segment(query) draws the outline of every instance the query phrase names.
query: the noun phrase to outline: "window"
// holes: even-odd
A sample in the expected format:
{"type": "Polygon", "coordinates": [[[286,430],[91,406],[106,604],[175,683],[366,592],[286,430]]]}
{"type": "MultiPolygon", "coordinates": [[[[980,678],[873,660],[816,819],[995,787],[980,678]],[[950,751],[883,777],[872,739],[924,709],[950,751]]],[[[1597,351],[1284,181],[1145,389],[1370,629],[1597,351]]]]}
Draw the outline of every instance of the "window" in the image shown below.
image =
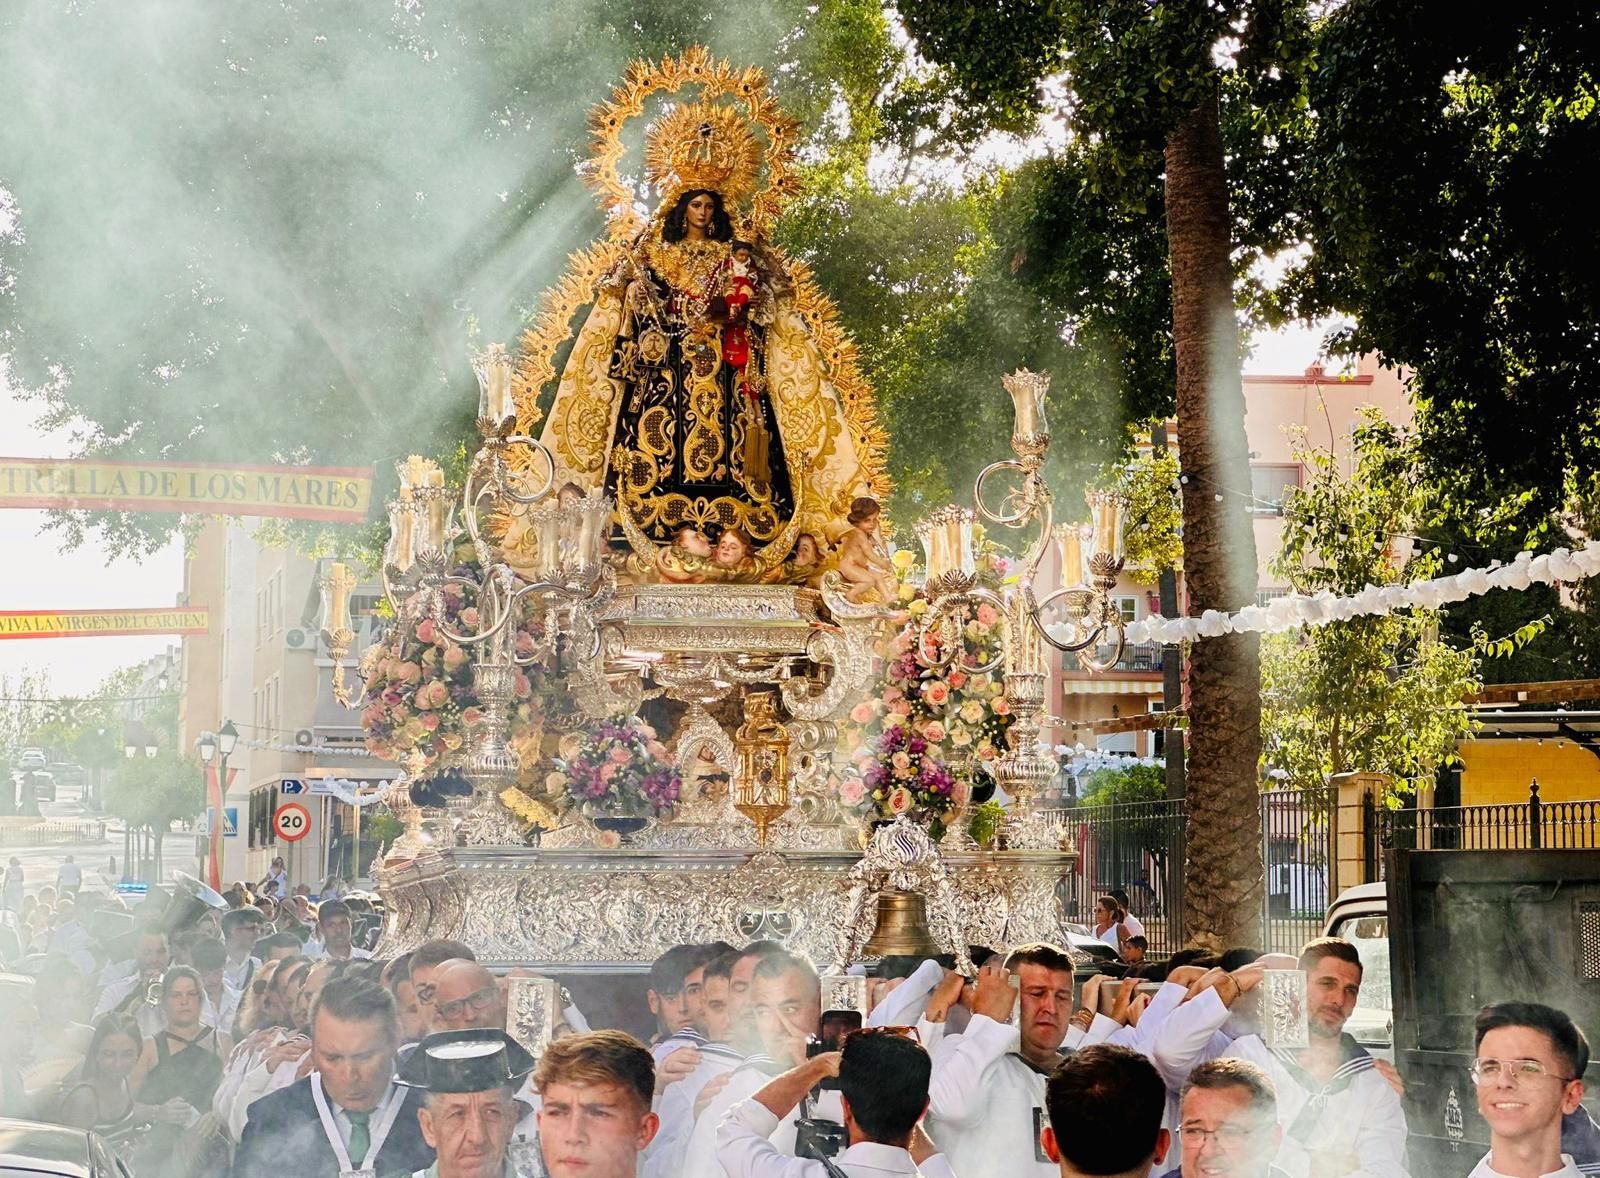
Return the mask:
{"type": "Polygon", "coordinates": [[[1138,598],[1134,596],[1118,596],[1113,599],[1125,623],[1132,623],[1138,619],[1138,598]]]}
{"type": "Polygon", "coordinates": [[[1252,513],[1260,515],[1281,515],[1285,501],[1301,484],[1301,467],[1297,464],[1284,465],[1252,464],[1251,472],[1252,513]]]}
{"type": "Polygon", "coordinates": [[[1272,601],[1286,596],[1290,590],[1283,588],[1274,588],[1258,588],[1256,595],[1256,604],[1261,607],[1265,607],[1272,601]]]}

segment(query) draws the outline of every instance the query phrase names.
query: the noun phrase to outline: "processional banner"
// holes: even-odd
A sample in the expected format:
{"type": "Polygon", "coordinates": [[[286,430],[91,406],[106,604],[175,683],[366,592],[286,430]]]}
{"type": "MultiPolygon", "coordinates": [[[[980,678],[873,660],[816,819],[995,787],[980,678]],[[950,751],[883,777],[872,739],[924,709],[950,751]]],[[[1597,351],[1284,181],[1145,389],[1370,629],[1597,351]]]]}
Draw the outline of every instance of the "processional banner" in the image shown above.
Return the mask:
{"type": "Polygon", "coordinates": [[[180,607],[137,610],[64,610],[0,611],[0,640],[164,634],[205,634],[209,628],[209,613],[207,608],[180,607]]]}
{"type": "Polygon", "coordinates": [[[84,459],[0,458],[0,508],[87,509],[274,517],[344,523],[365,522],[371,501],[372,468],[188,463],[142,463],[84,459]]]}

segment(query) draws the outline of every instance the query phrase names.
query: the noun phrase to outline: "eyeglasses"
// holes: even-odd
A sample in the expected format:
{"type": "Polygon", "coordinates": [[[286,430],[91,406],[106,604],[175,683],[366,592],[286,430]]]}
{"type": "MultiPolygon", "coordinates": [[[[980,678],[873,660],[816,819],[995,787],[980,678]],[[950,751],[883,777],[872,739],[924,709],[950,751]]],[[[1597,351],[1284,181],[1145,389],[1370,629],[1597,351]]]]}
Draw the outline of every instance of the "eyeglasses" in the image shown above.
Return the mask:
{"type": "Polygon", "coordinates": [[[1536,1080],[1549,1077],[1563,1083],[1571,1083],[1573,1078],[1556,1075],[1548,1071],[1543,1063],[1534,1059],[1505,1059],[1483,1058],[1475,1061],[1469,1070],[1475,1083],[1481,1085],[1496,1084],[1503,1076],[1509,1078],[1511,1085],[1515,1086],[1523,1080],[1536,1080]]]}
{"type": "Polygon", "coordinates": [[[489,1008],[497,995],[497,986],[491,985],[463,998],[436,1005],[436,1012],[441,1019],[448,1020],[458,1017],[470,1006],[475,1013],[489,1008]]]}
{"type": "Polygon", "coordinates": [[[414,984],[414,991],[419,1002],[424,1005],[431,1005],[437,988],[433,983],[414,984]]]}
{"type": "Polygon", "coordinates": [[[1246,1141],[1256,1133],[1259,1127],[1225,1123],[1214,1129],[1208,1129],[1196,1124],[1181,1125],[1179,1131],[1181,1140],[1186,1147],[1198,1150],[1214,1139],[1224,1149],[1231,1149],[1246,1141]]]}

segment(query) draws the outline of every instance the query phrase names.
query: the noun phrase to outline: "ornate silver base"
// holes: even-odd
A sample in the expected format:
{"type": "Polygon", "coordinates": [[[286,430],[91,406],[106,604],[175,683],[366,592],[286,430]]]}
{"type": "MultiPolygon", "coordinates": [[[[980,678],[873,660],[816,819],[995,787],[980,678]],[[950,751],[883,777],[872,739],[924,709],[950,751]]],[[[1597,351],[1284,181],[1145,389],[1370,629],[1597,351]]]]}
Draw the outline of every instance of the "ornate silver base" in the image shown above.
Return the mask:
{"type": "MultiPolygon", "coordinates": [[[[844,850],[747,851],[743,850],[569,849],[458,846],[420,860],[377,871],[387,913],[380,953],[390,956],[413,949],[430,938],[455,938],[470,944],[486,963],[554,969],[636,965],[649,962],[673,944],[721,939],[741,943],[757,936],[776,937],[821,966],[834,960],[850,914],[851,875],[862,855],[844,850]]],[[[943,858],[951,899],[951,921],[958,941],[1001,948],[1034,940],[1060,941],[1061,929],[1055,893],[1056,882],[1072,868],[1073,856],[1054,852],[954,853],[943,858]]]]}

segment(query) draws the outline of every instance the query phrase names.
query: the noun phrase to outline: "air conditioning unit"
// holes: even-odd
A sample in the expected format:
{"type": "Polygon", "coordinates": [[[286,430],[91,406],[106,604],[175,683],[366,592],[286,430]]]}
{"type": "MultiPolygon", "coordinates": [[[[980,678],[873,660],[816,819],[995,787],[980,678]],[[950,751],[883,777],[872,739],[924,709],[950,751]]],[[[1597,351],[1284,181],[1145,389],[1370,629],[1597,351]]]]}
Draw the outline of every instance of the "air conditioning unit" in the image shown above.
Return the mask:
{"type": "Polygon", "coordinates": [[[284,636],[285,649],[296,651],[314,651],[317,645],[318,637],[317,632],[311,628],[294,627],[285,629],[284,636]]]}
{"type": "Polygon", "coordinates": [[[295,731],[294,736],[294,743],[297,748],[310,749],[314,743],[314,735],[311,729],[303,728],[295,731]]]}

